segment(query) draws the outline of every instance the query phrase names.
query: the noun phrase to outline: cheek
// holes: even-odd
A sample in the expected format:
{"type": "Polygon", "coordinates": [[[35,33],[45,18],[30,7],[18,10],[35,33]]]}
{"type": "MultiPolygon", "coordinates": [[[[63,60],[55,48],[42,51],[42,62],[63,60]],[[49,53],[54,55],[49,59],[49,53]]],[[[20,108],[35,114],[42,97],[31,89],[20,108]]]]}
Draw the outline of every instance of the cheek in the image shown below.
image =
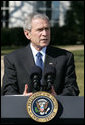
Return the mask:
{"type": "Polygon", "coordinates": [[[50,36],[51,32],[49,30],[48,34],[50,38],[50,36]]]}
{"type": "Polygon", "coordinates": [[[32,34],[31,35],[31,40],[35,40],[39,38],[39,34],[34,33],[32,34]]]}
{"type": "Polygon", "coordinates": [[[34,35],[31,37],[31,41],[34,43],[39,44],[40,42],[40,37],[38,35],[34,35]]]}
{"type": "Polygon", "coordinates": [[[32,35],[32,38],[36,39],[40,38],[40,33],[36,33],[32,35]]]}

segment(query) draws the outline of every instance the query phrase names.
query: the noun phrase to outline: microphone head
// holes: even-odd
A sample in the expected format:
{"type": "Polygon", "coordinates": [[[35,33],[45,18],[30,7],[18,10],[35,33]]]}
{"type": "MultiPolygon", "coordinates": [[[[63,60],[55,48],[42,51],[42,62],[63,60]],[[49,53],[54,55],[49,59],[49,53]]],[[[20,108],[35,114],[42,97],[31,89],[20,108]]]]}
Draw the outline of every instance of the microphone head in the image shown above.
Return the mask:
{"type": "Polygon", "coordinates": [[[36,74],[39,78],[40,80],[42,77],[42,69],[38,66],[33,66],[30,71],[30,76],[31,80],[36,74]]]}
{"type": "Polygon", "coordinates": [[[32,68],[31,66],[30,72],[29,76],[30,74],[30,83],[28,85],[28,91],[31,92],[35,92],[40,90],[40,81],[42,77],[42,72],[41,68],[37,66],[33,66],[32,68]]]}
{"type": "Polygon", "coordinates": [[[44,73],[45,85],[46,83],[45,87],[46,86],[45,90],[46,88],[46,91],[50,91],[51,89],[52,84],[54,84],[54,82],[56,75],[56,70],[54,66],[49,64],[50,65],[47,65],[45,69],[44,73]]]}

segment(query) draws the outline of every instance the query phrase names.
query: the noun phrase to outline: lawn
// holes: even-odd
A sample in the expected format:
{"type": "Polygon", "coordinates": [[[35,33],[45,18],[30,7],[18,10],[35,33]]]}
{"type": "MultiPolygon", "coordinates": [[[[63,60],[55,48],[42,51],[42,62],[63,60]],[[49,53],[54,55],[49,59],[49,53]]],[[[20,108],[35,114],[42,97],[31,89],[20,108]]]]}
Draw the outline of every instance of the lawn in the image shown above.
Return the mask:
{"type": "Polygon", "coordinates": [[[74,54],[75,63],[75,67],[76,71],[77,81],[80,91],[80,96],[84,96],[84,51],[82,50],[75,50],[77,51],[72,51],[74,54]]]}
{"type": "Polygon", "coordinates": [[[6,47],[1,47],[1,55],[4,55],[12,52],[13,51],[17,49],[22,48],[20,45],[20,47],[14,46],[10,47],[8,46],[4,46],[6,47]]]}
{"type": "MultiPolygon", "coordinates": [[[[77,50],[73,51],[69,50],[74,54],[75,63],[75,67],[77,79],[77,81],[80,91],[80,96],[84,96],[84,50],[77,50]]],[[[10,47],[12,48],[6,47],[2,47],[1,50],[1,55],[4,55],[13,51],[19,48],[23,48],[21,47],[10,47]]],[[[62,47],[61,46],[61,48],[62,48],[62,47]]]]}

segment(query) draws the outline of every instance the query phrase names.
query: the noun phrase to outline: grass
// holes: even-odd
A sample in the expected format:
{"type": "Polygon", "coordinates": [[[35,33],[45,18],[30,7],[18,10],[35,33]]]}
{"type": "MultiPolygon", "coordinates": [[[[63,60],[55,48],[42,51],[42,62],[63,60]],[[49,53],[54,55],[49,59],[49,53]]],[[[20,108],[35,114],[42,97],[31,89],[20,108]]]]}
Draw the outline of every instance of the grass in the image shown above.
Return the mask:
{"type": "Polygon", "coordinates": [[[13,47],[6,46],[5,47],[1,47],[1,55],[4,55],[12,52],[17,49],[22,48],[22,46],[16,47],[18,46],[11,46],[13,47]]]}
{"type": "Polygon", "coordinates": [[[82,50],[77,50],[75,51],[71,51],[74,53],[75,67],[76,71],[77,81],[80,91],[80,96],[84,96],[84,51],[82,50]]]}
{"type": "MultiPolygon", "coordinates": [[[[80,90],[80,95],[78,96],[84,96],[84,50],[77,50],[73,51],[70,51],[74,54],[75,66],[76,74],[77,78],[77,82],[80,90]]],[[[2,47],[1,50],[1,55],[4,55],[9,53],[17,49],[18,49],[23,47],[16,47],[14,46],[10,48],[8,47],[2,47]]],[[[62,47],[61,46],[61,48],[62,48],[62,47]]]]}

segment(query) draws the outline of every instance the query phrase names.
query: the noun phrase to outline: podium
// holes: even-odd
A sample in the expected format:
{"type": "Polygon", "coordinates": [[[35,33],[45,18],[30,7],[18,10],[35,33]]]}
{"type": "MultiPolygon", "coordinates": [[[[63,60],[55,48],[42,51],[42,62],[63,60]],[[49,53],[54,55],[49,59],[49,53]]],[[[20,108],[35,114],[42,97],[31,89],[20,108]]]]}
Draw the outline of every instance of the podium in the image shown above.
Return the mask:
{"type": "MultiPolygon", "coordinates": [[[[58,102],[58,111],[55,117],[50,121],[46,123],[42,123],[45,124],[58,124],[56,123],[63,124],[61,123],[65,124],[72,123],[77,124],[84,123],[84,97],[82,96],[56,96],[56,98],[58,102]]],[[[20,95],[22,96],[12,95],[8,95],[6,96],[1,96],[1,123],[25,123],[34,124],[38,124],[38,123],[31,119],[29,116],[27,112],[26,103],[27,105],[28,96],[24,96],[20,95]]],[[[41,124],[40,122],[39,124],[41,124]]]]}

